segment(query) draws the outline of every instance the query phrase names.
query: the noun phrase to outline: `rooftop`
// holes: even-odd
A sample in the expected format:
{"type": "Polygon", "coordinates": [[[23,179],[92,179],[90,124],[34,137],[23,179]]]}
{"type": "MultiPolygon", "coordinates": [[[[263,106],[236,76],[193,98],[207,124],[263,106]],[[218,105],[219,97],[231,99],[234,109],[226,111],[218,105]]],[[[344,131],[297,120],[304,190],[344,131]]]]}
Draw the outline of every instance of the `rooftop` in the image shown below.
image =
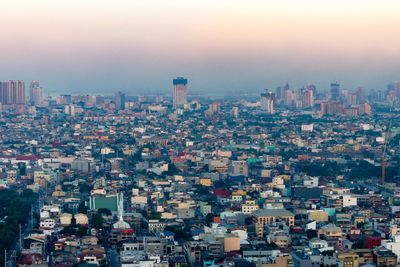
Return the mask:
{"type": "Polygon", "coordinates": [[[291,212],[285,209],[259,209],[253,213],[254,216],[259,217],[282,217],[293,216],[295,215],[291,212]]]}

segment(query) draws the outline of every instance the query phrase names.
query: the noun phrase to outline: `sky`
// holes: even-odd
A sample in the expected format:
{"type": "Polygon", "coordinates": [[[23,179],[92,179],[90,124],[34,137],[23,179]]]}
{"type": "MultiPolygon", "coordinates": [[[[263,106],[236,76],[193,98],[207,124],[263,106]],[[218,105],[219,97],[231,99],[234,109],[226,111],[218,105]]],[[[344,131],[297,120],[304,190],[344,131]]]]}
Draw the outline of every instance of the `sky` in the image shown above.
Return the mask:
{"type": "Polygon", "coordinates": [[[400,1],[395,0],[236,0],[74,0],[2,0],[0,6],[0,79],[38,80],[48,93],[92,93],[107,94],[122,90],[128,94],[153,93],[170,94],[174,77],[183,76],[189,79],[189,92],[222,93],[261,92],[265,88],[272,89],[287,82],[296,88],[313,82],[319,90],[327,90],[331,82],[338,81],[345,89],[354,90],[360,86],[370,89],[384,89],[389,81],[400,80],[400,1]]]}

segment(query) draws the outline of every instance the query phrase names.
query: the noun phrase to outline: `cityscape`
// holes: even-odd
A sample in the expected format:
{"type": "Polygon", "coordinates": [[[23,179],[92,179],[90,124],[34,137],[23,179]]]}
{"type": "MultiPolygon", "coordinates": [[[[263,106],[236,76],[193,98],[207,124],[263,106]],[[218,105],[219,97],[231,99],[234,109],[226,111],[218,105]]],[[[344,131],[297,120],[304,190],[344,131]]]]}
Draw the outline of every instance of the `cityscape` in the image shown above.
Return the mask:
{"type": "Polygon", "coordinates": [[[243,267],[373,267],[400,266],[400,79],[399,4],[385,0],[379,3],[305,0],[298,3],[288,1],[226,0],[217,1],[171,0],[168,4],[156,0],[147,2],[58,0],[56,4],[51,1],[39,0],[35,4],[6,1],[0,21],[2,61],[0,68],[0,267],[243,267]]]}
{"type": "Polygon", "coordinates": [[[1,82],[1,130],[0,201],[1,205],[0,244],[5,252],[2,260],[6,266],[79,266],[85,264],[100,266],[310,266],[322,264],[326,266],[395,266],[400,256],[400,241],[397,227],[400,222],[400,146],[400,82],[390,82],[385,91],[367,92],[361,87],[354,90],[345,90],[336,82],[330,84],[330,90],[323,91],[310,84],[295,90],[288,83],[273,90],[262,90],[256,99],[233,97],[215,100],[205,97],[191,98],[189,78],[178,77],[171,80],[169,95],[149,95],[131,96],[119,91],[113,96],[61,94],[55,98],[47,96],[39,81],[30,81],[28,96],[24,80],[1,82]]]}

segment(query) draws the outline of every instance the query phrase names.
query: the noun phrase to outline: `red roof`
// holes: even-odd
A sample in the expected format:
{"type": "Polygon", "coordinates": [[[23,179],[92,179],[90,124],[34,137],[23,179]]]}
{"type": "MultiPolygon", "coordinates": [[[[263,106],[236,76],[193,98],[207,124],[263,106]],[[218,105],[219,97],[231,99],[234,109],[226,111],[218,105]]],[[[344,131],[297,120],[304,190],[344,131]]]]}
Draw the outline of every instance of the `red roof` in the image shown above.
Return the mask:
{"type": "Polygon", "coordinates": [[[216,223],[220,223],[221,222],[221,218],[218,216],[214,216],[213,218],[213,222],[216,223]]]}
{"type": "Polygon", "coordinates": [[[16,160],[34,160],[42,158],[40,155],[20,155],[22,156],[18,156],[17,155],[16,160]]]}
{"type": "Polygon", "coordinates": [[[127,233],[131,234],[135,232],[134,231],[133,229],[124,229],[120,231],[123,233],[127,233]]]}
{"type": "Polygon", "coordinates": [[[39,254],[35,253],[33,254],[22,254],[18,260],[18,264],[25,265],[31,265],[43,262],[43,257],[39,254]]]}
{"type": "Polygon", "coordinates": [[[230,196],[231,194],[229,190],[223,189],[214,189],[214,195],[221,197],[226,197],[226,198],[230,196]]]}

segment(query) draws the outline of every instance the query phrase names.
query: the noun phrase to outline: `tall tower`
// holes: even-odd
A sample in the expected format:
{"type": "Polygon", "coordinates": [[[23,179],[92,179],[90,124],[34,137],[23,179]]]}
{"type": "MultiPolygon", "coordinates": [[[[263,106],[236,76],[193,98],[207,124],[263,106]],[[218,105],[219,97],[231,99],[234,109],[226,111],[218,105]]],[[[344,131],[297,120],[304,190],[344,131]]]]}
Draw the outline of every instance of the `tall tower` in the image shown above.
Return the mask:
{"type": "Polygon", "coordinates": [[[307,108],[309,107],[313,107],[314,105],[314,94],[313,90],[307,89],[306,89],[303,94],[303,107],[307,108]]]}
{"type": "Polygon", "coordinates": [[[16,80],[18,81],[10,81],[12,86],[13,102],[12,104],[25,104],[26,100],[25,91],[25,82],[20,80],[16,80]]]}
{"type": "Polygon", "coordinates": [[[7,82],[3,81],[5,82],[0,82],[0,103],[5,104],[6,104],[7,94],[6,96],[7,92],[7,82]]]}
{"type": "Polygon", "coordinates": [[[267,92],[266,90],[266,92],[261,94],[261,109],[265,111],[267,113],[271,114],[275,113],[275,105],[276,103],[275,94],[271,92],[267,92]]]}
{"type": "Polygon", "coordinates": [[[332,83],[331,86],[331,100],[335,101],[339,100],[340,96],[340,85],[337,83],[332,83]]]}
{"type": "Polygon", "coordinates": [[[360,86],[357,91],[358,104],[360,104],[364,102],[366,97],[365,96],[365,91],[364,87],[360,86]]]}
{"type": "Polygon", "coordinates": [[[116,95],[115,99],[116,109],[117,110],[124,110],[125,108],[125,94],[121,92],[118,92],[116,95]]]}
{"type": "Polygon", "coordinates": [[[25,84],[23,81],[17,80],[13,80],[9,81],[1,82],[0,91],[0,102],[4,105],[12,105],[14,104],[21,105],[25,104],[25,84]]]}
{"type": "Polygon", "coordinates": [[[30,91],[29,100],[30,104],[34,105],[35,106],[42,106],[44,101],[44,91],[42,87],[40,87],[39,82],[34,80],[30,83],[30,91]]]}
{"type": "Polygon", "coordinates": [[[178,77],[174,79],[173,80],[173,106],[174,108],[183,107],[183,105],[187,103],[187,86],[188,80],[182,77],[178,77]]]}

